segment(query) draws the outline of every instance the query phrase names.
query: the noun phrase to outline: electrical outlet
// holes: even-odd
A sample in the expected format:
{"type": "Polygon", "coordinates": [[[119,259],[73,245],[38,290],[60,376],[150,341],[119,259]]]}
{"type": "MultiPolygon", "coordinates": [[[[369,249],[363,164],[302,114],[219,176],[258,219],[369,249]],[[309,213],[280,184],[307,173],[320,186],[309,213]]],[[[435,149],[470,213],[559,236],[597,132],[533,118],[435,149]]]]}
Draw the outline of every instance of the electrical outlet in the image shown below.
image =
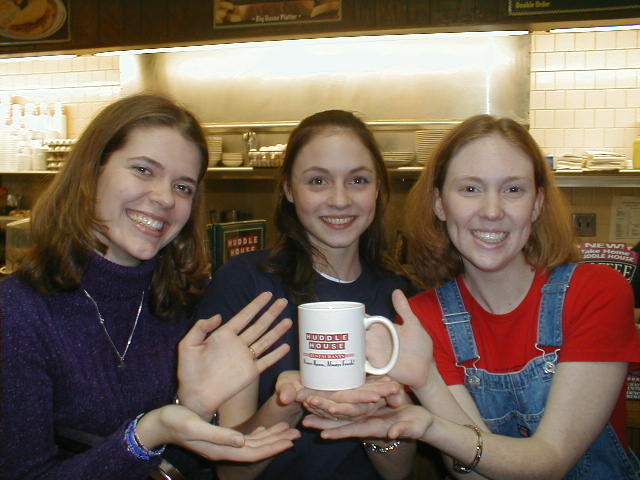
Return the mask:
{"type": "Polygon", "coordinates": [[[588,237],[596,235],[596,214],[592,213],[579,213],[572,215],[573,221],[576,231],[576,235],[580,237],[588,237]]]}

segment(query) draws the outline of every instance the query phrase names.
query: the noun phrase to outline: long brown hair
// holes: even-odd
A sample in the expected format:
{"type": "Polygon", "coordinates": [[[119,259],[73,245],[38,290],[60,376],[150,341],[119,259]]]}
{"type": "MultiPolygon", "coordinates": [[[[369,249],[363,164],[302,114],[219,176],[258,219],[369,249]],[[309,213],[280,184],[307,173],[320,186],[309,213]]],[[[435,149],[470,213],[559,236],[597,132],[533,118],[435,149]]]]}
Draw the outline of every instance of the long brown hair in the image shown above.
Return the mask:
{"type": "Polygon", "coordinates": [[[304,119],[290,134],[284,159],[280,172],[275,217],[275,225],[281,234],[270,255],[270,263],[267,270],[280,276],[296,303],[315,300],[316,296],[313,290],[313,281],[315,273],[313,269],[313,257],[322,254],[311,245],[306,230],[298,218],[294,204],[288,201],[285,192],[286,186],[291,183],[294,164],[298,155],[305,145],[318,136],[328,132],[347,133],[356,136],[371,154],[376,174],[378,193],[374,218],[359,240],[359,253],[363,262],[382,273],[392,270],[397,270],[390,255],[388,255],[384,228],[384,215],[389,198],[389,180],[380,149],[373,135],[364,122],[350,112],[339,110],[329,110],[316,113],[304,119]]]}
{"type": "Polygon", "coordinates": [[[106,228],[95,215],[96,194],[98,179],[102,170],[112,153],[124,147],[132,131],[138,128],[160,126],[172,128],[197,147],[201,158],[198,188],[194,197],[190,217],[175,239],[161,250],[151,282],[150,305],[153,312],[163,319],[169,319],[181,312],[191,312],[207,278],[207,255],[204,246],[204,234],[202,181],[208,164],[208,155],[205,137],[199,123],[191,113],[168,99],[157,95],[141,94],[121,99],[104,108],[94,119],[79,138],[63,167],[37,201],[33,209],[31,220],[33,246],[19,262],[18,275],[35,289],[46,294],[54,294],[74,290],[79,287],[81,278],[93,251],[106,252],[106,247],[97,237],[96,232],[106,233],[106,228]]]}
{"type": "Polygon", "coordinates": [[[436,192],[442,190],[451,160],[469,141],[496,133],[519,149],[532,160],[534,171],[534,179],[536,190],[545,194],[540,215],[533,225],[531,234],[523,250],[527,262],[536,268],[543,267],[552,268],[560,264],[579,260],[580,256],[566,201],[556,185],[551,169],[536,143],[526,128],[510,118],[496,118],[484,114],[469,118],[454,129],[444,138],[408,195],[407,231],[410,261],[415,271],[425,285],[429,287],[437,286],[453,278],[464,270],[460,255],[449,238],[445,222],[439,220],[434,211],[436,192]]]}

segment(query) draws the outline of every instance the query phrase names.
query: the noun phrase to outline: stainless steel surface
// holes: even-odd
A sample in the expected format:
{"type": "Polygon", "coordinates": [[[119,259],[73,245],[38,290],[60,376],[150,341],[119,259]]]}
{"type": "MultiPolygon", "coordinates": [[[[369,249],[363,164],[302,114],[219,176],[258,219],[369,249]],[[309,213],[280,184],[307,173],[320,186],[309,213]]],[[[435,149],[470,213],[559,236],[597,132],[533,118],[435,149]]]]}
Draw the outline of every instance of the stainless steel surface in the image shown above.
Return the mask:
{"type": "Polygon", "coordinates": [[[263,46],[255,42],[249,49],[242,46],[210,51],[169,53],[123,57],[122,82],[128,91],[153,90],[169,94],[194,111],[204,124],[226,125],[231,131],[250,123],[252,128],[279,126],[283,129],[282,136],[265,141],[258,133],[257,144],[285,143],[286,132],[301,119],[316,111],[338,108],[356,112],[366,121],[379,124],[381,130],[390,129],[394,139],[381,137],[384,151],[403,150],[413,143],[413,137],[398,138],[396,130],[403,123],[408,131],[415,123],[459,121],[480,112],[508,116],[528,124],[529,60],[529,36],[467,38],[461,37],[440,38],[396,36],[385,41],[366,39],[345,45],[328,38],[318,42],[269,42],[263,46]]]}

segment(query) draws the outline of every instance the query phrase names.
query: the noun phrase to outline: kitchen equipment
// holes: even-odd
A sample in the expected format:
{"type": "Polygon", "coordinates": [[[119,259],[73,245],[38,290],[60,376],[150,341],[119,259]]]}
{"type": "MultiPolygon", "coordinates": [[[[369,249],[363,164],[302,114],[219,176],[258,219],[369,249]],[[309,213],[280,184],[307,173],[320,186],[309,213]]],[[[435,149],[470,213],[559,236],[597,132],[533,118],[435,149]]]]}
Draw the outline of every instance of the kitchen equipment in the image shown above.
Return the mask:
{"type": "Polygon", "coordinates": [[[222,153],[222,165],[229,167],[238,167],[243,165],[243,158],[241,153],[222,153]]]}
{"type": "Polygon", "coordinates": [[[11,222],[6,225],[6,246],[5,250],[6,258],[6,264],[3,273],[12,273],[16,266],[17,260],[23,251],[30,247],[32,243],[30,223],[30,218],[23,218],[18,220],[11,222]]]}

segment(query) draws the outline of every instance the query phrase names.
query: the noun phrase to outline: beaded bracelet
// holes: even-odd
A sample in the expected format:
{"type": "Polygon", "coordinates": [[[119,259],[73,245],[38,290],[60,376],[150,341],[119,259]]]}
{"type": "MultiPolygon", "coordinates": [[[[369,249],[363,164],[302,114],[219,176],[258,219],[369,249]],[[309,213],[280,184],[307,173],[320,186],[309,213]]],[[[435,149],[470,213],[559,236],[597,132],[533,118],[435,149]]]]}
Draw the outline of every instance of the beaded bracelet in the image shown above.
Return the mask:
{"type": "Polygon", "coordinates": [[[163,445],[155,450],[147,449],[139,440],[136,434],[136,428],[140,419],[144,416],[144,412],[136,417],[133,421],[130,422],[125,431],[125,441],[127,448],[127,450],[137,458],[145,461],[158,456],[162,455],[167,445],[163,445]]]}
{"type": "Polygon", "coordinates": [[[387,453],[396,449],[400,446],[401,442],[400,440],[396,440],[391,442],[384,446],[381,446],[373,442],[367,441],[363,441],[362,443],[366,451],[376,453],[387,453]]]}
{"type": "Polygon", "coordinates": [[[476,436],[476,450],[474,458],[470,464],[466,465],[462,464],[459,460],[453,458],[453,467],[454,472],[466,474],[471,472],[478,464],[482,455],[483,449],[483,438],[480,430],[477,426],[469,424],[465,424],[464,426],[471,429],[475,432],[476,436]]]}

